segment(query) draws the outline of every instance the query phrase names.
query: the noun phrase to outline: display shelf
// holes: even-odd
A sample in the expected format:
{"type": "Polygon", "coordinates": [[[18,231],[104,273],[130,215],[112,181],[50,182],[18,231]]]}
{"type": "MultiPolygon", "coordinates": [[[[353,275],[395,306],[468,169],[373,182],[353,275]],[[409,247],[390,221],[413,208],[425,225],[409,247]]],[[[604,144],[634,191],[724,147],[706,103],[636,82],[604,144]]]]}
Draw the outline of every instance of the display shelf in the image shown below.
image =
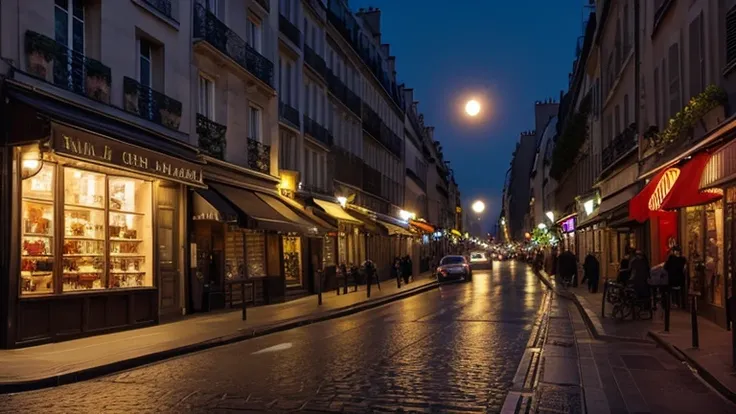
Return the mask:
{"type": "Polygon", "coordinates": [[[54,236],[49,234],[35,233],[24,233],[23,232],[22,237],[35,238],[33,237],[48,238],[53,238],[54,236]]]}
{"type": "Polygon", "coordinates": [[[73,254],[63,254],[63,257],[101,257],[105,255],[102,253],[87,254],[81,253],[75,253],[73,254]]]}
{"type": "Polygon", "coordinates": [[[70,203],[66,203],[64,204],[65,210],[72,211],[83,211],[92,210],[99,211],[103,211],[106,209],[103,207],[95,206],[82,204],[70,203]]]}
{"type": "Polygon", "coordinates": [[[24,258],[53,258],[54,256],[53,254],[41,255],[29,255],[21,254],[21,257],[24,258]]]}
{"type": "Polygon", "coordinates": [[[64,238],[65,240],[86,241],[105,241],[105,239],[103,238],[99,238],[83,236],[71,236],[65,235],[64,238]]]}
{"type": "Polygon", "coordinates": [[[62,272],[65,274],[75,275],[84,274],[101,274],[105,272],[102,270],[81,271],[66,271],[66,270],[62,272]]]}
{"type": "Polygon", "coordinates": [[[120,210],[111,209],[109,210],[110,214],[133,215],[131,216],[145,216],[145,214],[143,213],[130,211],[120,210]]]}
{"type": "Polygon", "coordinates": [[[141,239],[130,239],[115,237],[111,237],[110,240],[112,242],[142,242],[145,240],[141,239]]]}
{"type": "Polygon", "coordinates": [[[24,276],[44,276],[53,274],[53,271],[31,271],[23,270],[25,271],[21,271],[21,275],[24,276]]]}
{"type": "Polygon", "coordinates": [[[144,274],[147,272],[143,271],[130,271],[114,270],[110,270],[109,273],[112,274],[144,274]]]}
{"type": "Polygon", "coordinates": [[[146,254],[134,253],[110,253],[110,256],[113,257],[144,257],[148,256],[146,254]]]}
{"type": "Polygon", "coordinates": [[[34,203],[48,205],[53,205],[53,200],[49,199],[40,198],[36,197],[24,196],[23,195],[22,200],[30,203],[34,203]]]}

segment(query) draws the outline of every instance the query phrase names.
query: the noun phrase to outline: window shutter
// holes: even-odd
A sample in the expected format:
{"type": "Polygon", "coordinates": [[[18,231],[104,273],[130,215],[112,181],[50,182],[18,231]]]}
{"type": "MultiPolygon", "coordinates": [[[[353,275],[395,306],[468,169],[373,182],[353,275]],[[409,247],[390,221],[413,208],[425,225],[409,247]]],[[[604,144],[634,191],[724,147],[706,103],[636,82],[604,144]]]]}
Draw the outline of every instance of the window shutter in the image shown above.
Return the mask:
{"type": "Polygon", "coordinates": [[[732,8],[726,15],[726,61],[727,65],[732,65],[730,64],[736,63],[736,8],[732,8]]]}
{"type": "Polygon", "coordinates": [[[679,46],[676,42],[669,49],[668,55],[669,65],[669,71],[668,69],[669,79],[670,117],[674,116],[681,108],[680,95],[680,89],[679,46]]]}
{"type": "Polygon", "coordinates": [[[690,76],[689,77],[689,96],[692,97],[702,92],[701,81],[702,76],[701,71],[701,32],[700,28],[701,24],[701,17],[699,16],[694,20],[692,21],[689,27],[689,55],[688,59],[690,76]]]}

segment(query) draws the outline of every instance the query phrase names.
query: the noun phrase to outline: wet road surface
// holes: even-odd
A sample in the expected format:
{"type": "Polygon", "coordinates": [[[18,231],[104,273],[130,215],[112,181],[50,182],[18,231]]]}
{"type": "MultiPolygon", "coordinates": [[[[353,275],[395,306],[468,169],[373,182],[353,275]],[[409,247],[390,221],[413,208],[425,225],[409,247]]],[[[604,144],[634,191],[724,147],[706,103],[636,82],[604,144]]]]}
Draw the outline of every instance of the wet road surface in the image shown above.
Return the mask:
{"type": "Polygon", "coordinates": [[[0,395],[0,412],[230,412],[239,410],[283,412],[341,412],[420,411],[499,411],[523,353],[544,294],[544,288],[527,266],[511,262],[496,263],[493,271],[475,271],[473,283],[445,285],[438,289],[344,318],[332,320],[186,356],[95,380],[49,389],[12,395],[0,395]]]}

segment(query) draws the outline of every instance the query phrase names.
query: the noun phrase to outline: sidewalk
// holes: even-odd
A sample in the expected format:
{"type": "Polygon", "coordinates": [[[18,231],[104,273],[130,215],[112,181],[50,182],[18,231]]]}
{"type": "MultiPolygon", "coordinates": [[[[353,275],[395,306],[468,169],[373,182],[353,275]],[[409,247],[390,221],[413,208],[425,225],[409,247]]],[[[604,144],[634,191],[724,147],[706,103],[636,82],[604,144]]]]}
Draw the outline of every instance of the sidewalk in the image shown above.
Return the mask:
{"type": "Polygon", "coordinates": [[[243,340],[312,323],[347,315],[432,289],[438,285],[430,273],[424,273],[408,285],[397,288],[395,280],[382,281],[380,292],[374,284],[371,293],[371,299],[366,299],[366,286],[361,286],[358,292],[338,296],[334,290],[323,294],[323,304],[319,307],[316,294],[289,302],[247,309],[247,321],[243,321],[241,309],[195,315],[178,321],[145,328],[63,342],[10,350],[0,350],[0,393],[15,392],[52,386],[84,380],[177,356],[243,340]]]}
{"type": "MultiPolygon", "coordinates": [[[[655,342],[674,356],[697,370],[698,374],[725,397],[736,403],[736,370],[732,365],[732,333],[701,317],[698,318],[699,337],[700,349],[692,349],[692,333],[690,312],[674,308],[670,315],[670,333],[664,333],[664,312],[659,308],[651,320],[628,321],[618,321],[612,318],[610,313],[611,305],[606,303],[606,315],[601,317],[602,290],[595,294],[588,292],[584,286],[566,289],[555,286],[561,295],[572,298],[578,307],[582,316],[595,337],[602,340],[632,342],[655,342]]],[[[554,283],[546,273],[542,272],[540,276],[549,283],[554,283]]]]}

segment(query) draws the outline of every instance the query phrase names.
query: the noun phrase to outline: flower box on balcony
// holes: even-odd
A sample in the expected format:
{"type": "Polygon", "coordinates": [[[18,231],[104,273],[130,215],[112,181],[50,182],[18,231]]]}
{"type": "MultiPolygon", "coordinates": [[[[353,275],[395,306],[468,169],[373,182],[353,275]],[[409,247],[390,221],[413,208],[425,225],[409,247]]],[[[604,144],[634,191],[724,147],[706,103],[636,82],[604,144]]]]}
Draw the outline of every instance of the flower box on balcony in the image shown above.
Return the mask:
{"type": "Polygon", "coordinates": [[[182,112],[182,103],[175,99],[154,90],[147,86],[141,84],[132,78],[124,77],[124,109],[129,112],[133,113],[151,121],[155,122],[174,130],[179,130],[182,112]]]}
{"type": "Polygon", "coordinates": [[[49,82],[53,82],[54,72],[54,56],[57,45],[55,41],[43,35],[30,31],[26,34],[25,43],[27,62],[27,72],[49,82]]]}

